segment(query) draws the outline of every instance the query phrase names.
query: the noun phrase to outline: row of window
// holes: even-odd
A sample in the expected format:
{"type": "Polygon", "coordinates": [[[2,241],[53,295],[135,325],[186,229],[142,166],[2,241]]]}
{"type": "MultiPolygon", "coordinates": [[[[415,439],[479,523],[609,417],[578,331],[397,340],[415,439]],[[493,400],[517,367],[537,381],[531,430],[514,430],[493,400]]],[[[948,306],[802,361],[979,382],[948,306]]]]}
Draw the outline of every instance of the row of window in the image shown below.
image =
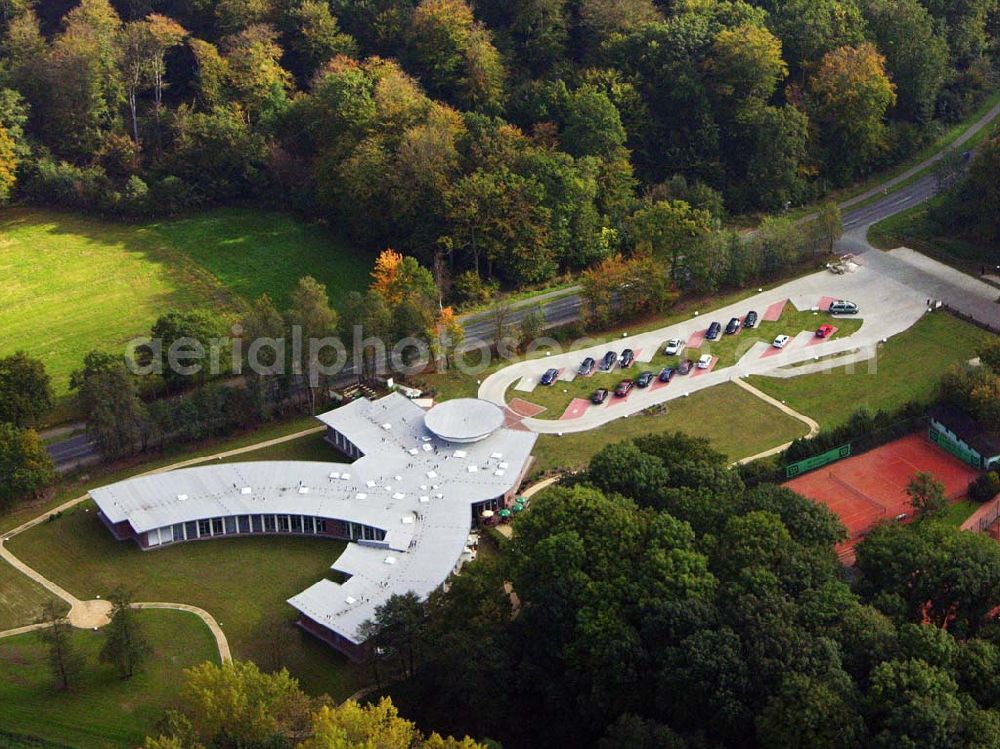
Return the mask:
{"type": "MultiPolygon", "coordinates": [[[[147,545],[154,546],[216,536],[261,533],[286,533],[312,535],[328,533],[328,521],[324,518],[300,515],[274,514],[256,514],[210,518],[167,526],[147,532],[147,545]]],[[[361,540],[382,541],[385,537],[385,530],[355,523],[340,524],[330,520],[329,533],[346,531],[348,540],[361,540]]]]}

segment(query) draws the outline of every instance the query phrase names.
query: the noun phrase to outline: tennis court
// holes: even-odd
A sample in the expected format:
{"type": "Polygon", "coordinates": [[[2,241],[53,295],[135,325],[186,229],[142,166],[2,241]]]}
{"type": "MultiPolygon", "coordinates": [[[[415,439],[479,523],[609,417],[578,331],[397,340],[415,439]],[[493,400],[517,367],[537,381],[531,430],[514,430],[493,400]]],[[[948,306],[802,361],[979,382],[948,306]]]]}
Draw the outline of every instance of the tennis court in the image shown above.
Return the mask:
{"type": "Polygon", "coordinates": [[[910,435],[860,455],[843,460],[795,478],[783,485],[806,497],[826,505],[838,515],[848,530],[851,545],[875,524],[883,520],[906,519],[913,513],[906,487],[913,475],[921,471],[930,473],[944,485],[949,500],[954,501],[964,496],[970,481],[978,475],[977,471],[931,443],[922,433],[910,435]]]}

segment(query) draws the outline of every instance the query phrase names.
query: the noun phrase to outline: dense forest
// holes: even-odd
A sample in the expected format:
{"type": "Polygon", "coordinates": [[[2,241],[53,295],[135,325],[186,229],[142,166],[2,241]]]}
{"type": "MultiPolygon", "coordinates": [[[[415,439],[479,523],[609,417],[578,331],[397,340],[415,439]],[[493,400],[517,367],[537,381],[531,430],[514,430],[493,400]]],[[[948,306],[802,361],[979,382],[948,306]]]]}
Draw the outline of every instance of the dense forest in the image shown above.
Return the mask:
{"type": "Polygon", "coordinates": [[[469,271],[513,285],[543,282],[562,271],[578,270],[643,244],[643,223],[629,220],[636,211],[666,203],[672,225],[646,227],[647,232],[686,231],[727,212],[771,211],[812,199],[904,157],[965,115],[994,83],[999,14],[996,0],[459,0],[58,0],[1,0],[0,5],[0,193],[6,196],[126,215],[177,211],[201,205],[249,198],[323,218],[363,246],[395,248],[453,276],[469,271]]]}
{"type": "Polygon", "coordinates": [[[531,510],[517,519],[513,538],[496,562],[476,563],[424,605],[411,597],[393,599],[382,608],[374,633],[383,646],[382,673],[394,668],[409,678],[388,688],[403,713],[439,730],[493,737],[508,747],[598,747],[602,749],[968,749],[1000,746],[1000,696],[994,680],[1000,657],[996,612],[1000,601],[1000,546],[988,535],[962,532],[925,511],[913,523],[880,525],[857,548],[857,564],[848,577],[833,551],[847,532],[829,509],[774,484],[749,487],[706,442],[679,435],[654,435],[607,447],[594,457],[588,470],[532,498],[531,510]]]}

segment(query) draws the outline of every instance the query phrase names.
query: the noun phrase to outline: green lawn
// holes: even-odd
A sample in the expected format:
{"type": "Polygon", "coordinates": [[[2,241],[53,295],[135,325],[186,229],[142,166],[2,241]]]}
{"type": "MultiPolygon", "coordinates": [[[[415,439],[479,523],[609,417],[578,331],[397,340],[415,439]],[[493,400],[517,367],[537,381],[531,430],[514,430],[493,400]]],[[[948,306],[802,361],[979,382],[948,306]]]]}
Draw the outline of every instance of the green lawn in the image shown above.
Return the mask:
{"type": "Polygon", "coordinates": [[[266,292],[282,310],[290,304],[290,294],[301,277],[311,275],[327,287],[331,300],[335,305],[351,291],[362,290],[368,286],[375,257],[350,247],[333,233],[315,225],[307,224],[286,214],[250,209],[226,208],[189,218],[159,222],[148,227],[168,244],[189,257],[219,280],[228,289],[246,300],[252,300],[266,292]]]}
{"type": "Polygon", "coordinates": [[[43,588],[5,562],[0,560],[0,631],[28,625],[37,620],[42,608],[46,601],[54,598],[43,588]]]}
{"type": "MultiPolygon", "coordinates": [[[[530,393],[518,391],[512,384],[506,395],[508,401],[517,397],[547,408],[538,418],[559,419],[573,398],[588,399],[597,388],[611,389],[624,378],[636,378],[643,370],[658,373],[665,366],[676,367],[682,357],[696,361],[703,353],[719,357],[716,369],[732,366],[757,342],[771,343],[779,333],[794,336],[803,330],[814,330],[821,324],[831,320],[828,315],[806,311],[798,311],[789,303],[780,320],[760,322],[756,328],[741,331],[738,335],[723,336],[717,341],[704,343],[700,348],[688,348],[683,351],[681,357],[663,355],[664,340],[659,347],[651,363],[635,363],[627,372],[617,368],[608,373],[597,372],[590,377],[575,379],[571,382],[557,381],[552,387],[538,386],[530,393]]],[[[862,325],[862,319],[841,317],[832,322],[838,329],[835,338],[847,337],[857,331],[862,325]]],[[[677,384],[683,382],[683,377],[677,376],[677,384]]],[[[620,352],[622,344],[613,347],[620,352]]],[[[723,326],[729,321],[719,319],[723,326]]],[[[545,364],[539,363],[540,371],[545,364]]],[[[706,325],[712,321],[706,318],[706,325]]]]}
{"type": "Polygon", "coordinates": [[[281,307],[300,276],[311,274],[327,285],[335,305],[348,290],[365,288],[372,258],[349,250],[336,236],[287,215],[242,209],[221,209],[189,218],[139,225],[117,223],[72,213],[21,207],[0,210],[0,333],[0,356],[22,349],[44,359],[58,396],[67,394],[69,372],[79,367],[85,354],[95,348],[115,351],[131,338],[147,332],[157,317],[170,310],[203,307],[234,315],[265,290],[281,307]]]}
{"type": "Polygon", "coordinates": [[[852,412],[861,408],[892,410],[910,401],[927,401],[934,397],[941,375],[949,366],[975,358],[977,349],[993,338],[988,332],[945,313],[934,313],[925,316],[909,330],[892,338],[879,348],[878,355],[871,362],[855,365],[852,374],[849,368],[841,367],[826,372],[785,379],[754,376],[751,381],[754,386],[783,401],[796,410],[816,419],[824,429],[833,427],[845,422],[852,412]]]}
{"type": "Polygon", "coordinates": [[[1000,247],[981,244],[958,237],[943,235],[928,217],[928,209],[942,201],[942,196],[937,196],[927,203],[916,206],[872,226],[869,230],[868,238],[873,245],[881,249],[894,249],[903,245],[972,275],[978,275],[984,265],[991,268],[995,266],[1000,255],[1000,247]]]}
{"type": "Polygon", "coordinates": [[[74,632],[76,644],[86,657],[86,667],[82,682],[74,691],[66,693],[55,690],[46,661],[46,651],[36,635],[28,634],[0,641],[0,746],[4,745],[3,733],[27,735],[79,749],[102,749],[113,746],[136,746],[152,730],[167,708],[174,704],[184,669],[207,660],[218,661],[214,638],[200,619],[189,613],[165,610],[139,612],[155,651],[142,670],[129,681],[122,680],[110,666],[98,663],[97,655],[103,642],[103,634],[82,629],[74,632]]]}
{"type": "Polygon", "coordinates": [[[753,455],[802,436],[809,430],[804,423],[786,415],[734,384],[726,383],[667,402],[663,411],[654,415],[637,415],[616,420],[596,430],[576,434],[540,435],[534,451],[537,461],[534,471],[538,473],[554,469],[574,469],[586,465],[594,454],[607,445],[647,434],[681,431],[693,436],[709,438],[713,447],[734,460],[753,455]]]}
{"type": "Polygon", "coordinates": [[[238,538],[183,544],[145,553],[132,543],[115,541],[97,518],[94,503],[87,501],[56,518],[15,537],[8,544],[11,551],[26,563],[82,599],[105,596],[120,584],[127,587],[139,601],[166,601],[194,604],[207,610],[221,623],[236,657],[253,659],[266,666],[273,663],[275,647],[280,650],[280,659],[311,693],[325,692],[342,699],[357,690],[359,673],[333,650],[294,628],[296,612],[284,601],[329,574],[329,568],[344,548],[344,542],[317,538],[278,537],[238,538]],[[271,626],[276,615],[280,622],[271,626]]]}
{"type": "Polygon", "coordinates": [[[957,528],[969,518],[982,505],[968,499],[964,499],[950,505],[947,509],[943,511],[940,517],[941,521],[957,528]]]}

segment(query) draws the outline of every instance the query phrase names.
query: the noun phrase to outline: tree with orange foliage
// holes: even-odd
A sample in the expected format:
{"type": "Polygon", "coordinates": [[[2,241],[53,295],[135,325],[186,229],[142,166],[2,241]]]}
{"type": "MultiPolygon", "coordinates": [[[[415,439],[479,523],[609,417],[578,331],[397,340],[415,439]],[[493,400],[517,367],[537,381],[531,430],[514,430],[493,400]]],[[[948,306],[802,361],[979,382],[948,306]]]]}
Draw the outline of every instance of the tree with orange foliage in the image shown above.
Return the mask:
{"type": "Polygon", "coordinates": [[[439,312],[430,336],[431,340],[431,349],[438,371],[446,368],[455,350],[464,340],[464,329],[458,320],[452,306],[442,308],[439,312]]]}
{"type": "Polygon", "coordinates": [[[380,294],[390,307],[398,304],[402,299],[402,291],[398,284],[399,271],[403,261],[403,255],[389,247],[381,252],[376,260],[372,276],[373,280],[371,286],[372,290],[380,294]]]}

